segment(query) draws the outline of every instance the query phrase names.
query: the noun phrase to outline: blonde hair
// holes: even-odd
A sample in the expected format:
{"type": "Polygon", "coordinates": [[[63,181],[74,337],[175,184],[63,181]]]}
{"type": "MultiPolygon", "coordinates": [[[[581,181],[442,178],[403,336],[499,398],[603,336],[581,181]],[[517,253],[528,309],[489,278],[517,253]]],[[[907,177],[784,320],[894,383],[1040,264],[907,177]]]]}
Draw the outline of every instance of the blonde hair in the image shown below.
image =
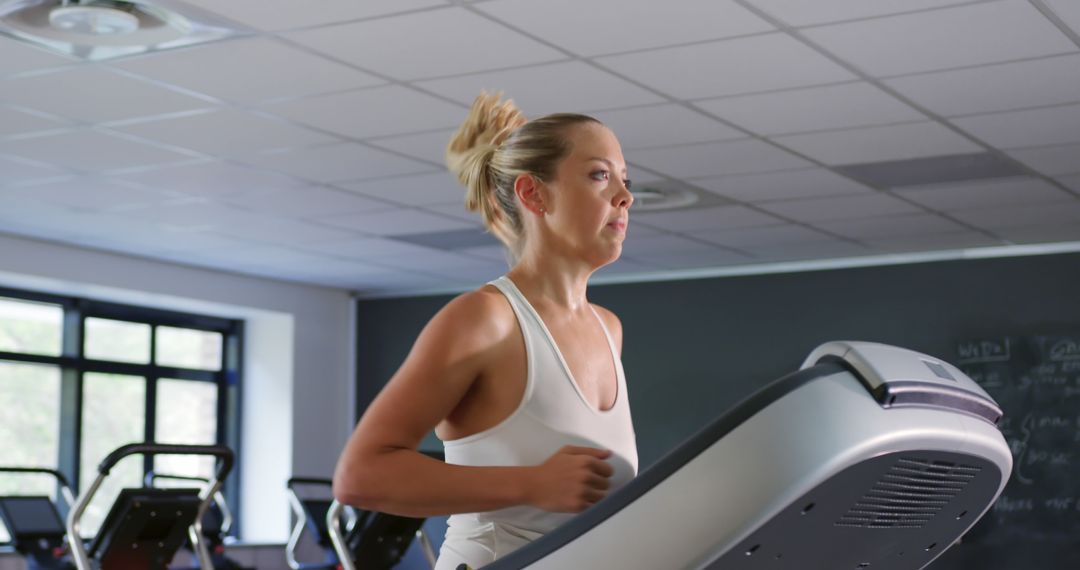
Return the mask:
{"type": "Polygon", "coordinates": [[[451,138],[446,153],[446,164],[466,189],[465,206],[470,211],[480,211],[486,229],[506,245],[515,260],[520,254],[525,232],[515,197],[514,182],[520,174],[530,174],[543,181],[552,179],[558,163],[571,152],[571,142],[567,135],[570,126],[586,123],[602,123],[586,115],[559,113],[528,121],[511,99],[501,103],[501,95],[482,92],[475,100],[465,121],[451,138]]]}

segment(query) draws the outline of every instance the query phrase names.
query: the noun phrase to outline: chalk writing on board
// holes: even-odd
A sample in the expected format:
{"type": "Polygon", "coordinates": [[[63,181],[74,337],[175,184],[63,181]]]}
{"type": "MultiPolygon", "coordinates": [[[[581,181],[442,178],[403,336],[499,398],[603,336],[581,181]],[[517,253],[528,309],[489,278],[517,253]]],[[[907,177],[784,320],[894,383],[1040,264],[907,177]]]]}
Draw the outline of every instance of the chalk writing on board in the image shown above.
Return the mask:
{"type": "Polygon", "coordinates": [[[999,362],[1008,361],[1010,357],[1009,338],[994,340],[988,340],[968,341],[959,344],[958,349],[959,358],[957,362],[959,364],[986,362],[999,362]]]}

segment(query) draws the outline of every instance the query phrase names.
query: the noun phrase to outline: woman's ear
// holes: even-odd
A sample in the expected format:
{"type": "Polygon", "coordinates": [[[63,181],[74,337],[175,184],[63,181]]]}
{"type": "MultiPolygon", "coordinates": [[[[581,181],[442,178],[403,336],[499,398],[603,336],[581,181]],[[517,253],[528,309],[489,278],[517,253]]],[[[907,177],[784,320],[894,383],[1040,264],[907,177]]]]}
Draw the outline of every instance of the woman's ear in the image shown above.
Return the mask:
{"type": "Polygon", "coordinates": [[[530,174],[521,174],[514,180],[514,191],[520,202],[525,209],[537,215],[544,215],[546,212],[542,190],[543,184],[534,176],[530,174]]]}

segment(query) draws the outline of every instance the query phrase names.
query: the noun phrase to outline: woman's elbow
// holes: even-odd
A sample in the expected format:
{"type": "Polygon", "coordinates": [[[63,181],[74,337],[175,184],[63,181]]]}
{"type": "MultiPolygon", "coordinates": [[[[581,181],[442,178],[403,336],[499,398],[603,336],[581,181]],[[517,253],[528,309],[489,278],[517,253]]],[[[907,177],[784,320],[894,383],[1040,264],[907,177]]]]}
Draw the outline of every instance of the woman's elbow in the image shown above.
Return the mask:
{"type": "Polygon", "coordinates": [[[375,505],[380,502],[377,493],[377,487],[370,483],[371,477],[361,468],[347,468],[340,464],[335,472],[332,483],[332,491],[334,499],[340,503],[364,510],[375,510],[375,505]]]}

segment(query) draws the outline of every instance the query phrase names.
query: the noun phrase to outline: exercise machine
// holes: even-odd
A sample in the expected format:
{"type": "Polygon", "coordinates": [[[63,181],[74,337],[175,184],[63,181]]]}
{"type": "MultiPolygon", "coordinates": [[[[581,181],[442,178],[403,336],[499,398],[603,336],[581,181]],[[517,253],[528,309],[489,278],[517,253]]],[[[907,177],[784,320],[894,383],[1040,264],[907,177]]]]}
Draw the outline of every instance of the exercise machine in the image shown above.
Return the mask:
{"type": "MultiPolygon", "coordinates": [[[[48,496],[0,496],[0,517],[10,534],[13,547],[25,559],[28,570],[68,570],[74,567],[65,550],[65,532],[64,525],[56,506],[48,496]]],[[[0,473],[35,475],[47,475],[54,478],[68,509],[75,503],[70,485],[63,474],[55,469],[23,467],[0,467],[0,473]]]]}
{"type": "Polygon", "coordinates": [[[233,467],[234,454],[228,447],[220,446],[137,443],[123,446],[110,453],[98,467],[98,475],[73,506],[67,518],[67,538],[77,570],[165,570],[185,540],[191,540],[200,568],[213,569],[213,562],[206,544],[202,523],[211,504],[233,467]],[[145,455],[195,455],[217,457],[215,473],[209,482],[200,488],[164,489],[146,487],[122,489],[107,514],[99,530],[90,540],[89,546],[84,545],[80,535],[81,519],[88,505],[117,462],[126,457],[135,454],[145,455]]]}
{"type": "MultiPolygon", "coordinates": [[[[217,570],[243,570],[242,565],[227,557],[225,545],[226,538],[231,530],[234,520],[232,513],[222,492],[219,491],[213,495],[214,499],[202,520],[202,533],[212,560],[212,569],[217,570]]],[[[158,473],[151,471],[145,475],[144,482],[145,487],[154,487],[163,482],[196,483],[202,486],[209,484],[210,480],[203,477],[158,473]]],[[[194,545],[188,541],[184,543],[184,549],[190,549],[193,555],[195,551],[194,545]]],[[[175,566],[171,566],[169,570],[186,570],[175,566]]]]}
{"type": "Polygon", "coordinates": [[[911,570],[925,567],[959,539],[990,507],[1004,488],[1012,467],[1012,453],[997,426],[1003,411],[976,383],[945,361],[902,348],[866,342],[831,342],[814,349],[800,370],[771,383],[718,418],[600,503],[534,542],[486,566],[484,570],[594,568],[749,570],[831,570],[840,569],[911,570]]]}

